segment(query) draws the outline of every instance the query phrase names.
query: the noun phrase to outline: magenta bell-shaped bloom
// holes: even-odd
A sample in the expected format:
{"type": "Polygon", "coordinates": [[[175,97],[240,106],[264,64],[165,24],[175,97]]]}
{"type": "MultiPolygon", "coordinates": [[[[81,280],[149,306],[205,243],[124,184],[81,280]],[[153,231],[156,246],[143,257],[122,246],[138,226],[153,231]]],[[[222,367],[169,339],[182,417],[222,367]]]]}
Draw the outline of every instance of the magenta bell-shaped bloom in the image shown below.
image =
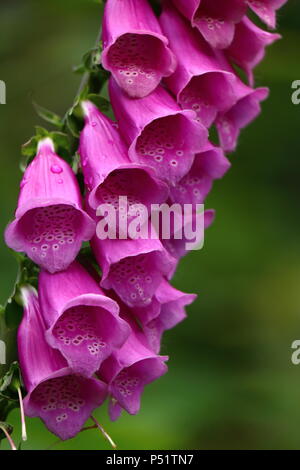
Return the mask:
{"type": "MultiPolygon", "coordinates": [[[[177,264],[182,257],[184,257],[191,249],[196,250],[203,246],[205,230],[213,223],[215,216],[215,212],[212,208],[204,211],[204,215],[199,216],[196,212],[192,212],[190,216],[185,218],[179,217],[177,225],[172,225],[172,236],[168,239],[161,239],[162,243],[173,258],[177,259],[177,264]],[[186,233],[187,227],[196,227],[198,224],[197,230],[188,229],[188,237],[186,233]],[[175,237],[177,232],[182,234],[179,238],[175,237]],[[196,225],[196,217],[198,217],[198,222],[196,225]]],[[[176,264],[172,274],[173,275],[177,266],[176,264]]]]}
{"type": "Polygon", "coordinates": [[[129,157],[133,162],[137,162],[151,166],[156,170],[158,176],[172,185],[181,179],[189,170],[192,165],[195,154],[199,153],[207,142],[207,129],[195,120],[196,112],[189,110],[182,110],[166,90],[161,85],[148,96],[139,100],[131,100],[123,94],[115,81],[111,79],[109,83],[109,88],[112,105],[122,134],[129,147],[129,157]]]}
{"type": "Polygon", "coordinates": [[[122,346],[129,334],[129,328],[125,321],[119,317],[119,305],[103,293],[96,282],[78,262],[74,262],[66,271],[54,274],[50,274],[45,271],[40,272],[39,283],[39,294],[41,309],[47,329],[46,338],[50,346],[59,350],[66,360],[73,371],[89,377],[98,369],[103,361],[116,349],[122,346]]]}
{"type": "Polygon", "coordinates": [[[229,160],[226,158],[222,149],[214,146],[210,143],[208,143],[201,153],[197,154],[192,167],[188,173],[175,186],[170,189],[170,198],[173,203],[188,204],[202,204],[210,191],[214,180],[222,178],[231,166],[229,160]]]}
{"type": "Polygon", "coordinates": [[[264,58],[266,47],[282,37],[278,34],[267,32],[257,26],[249,19],[246,16],[240,23],[236,25],[235,34],[233,41],[230,46],[226,51],[227,57],[244,70],[248,77],[250,85],[253,86],[254,82],[253,74],[253,70],[258,63],[264,58]]]}
{"type": "Polygon", "coordinates": [[[73,172],[67,163],[55,154],[53,143],[51,139],[47,138],[39,142],[37,155],[26,170],[21,183],[21,189],[14,221],[6,228],[5,237],[7,245],[15,251],[24,252],[37,264],[50,272],[56,272],[67,268],[77,255],[81,247],[83,241],[89,241],[95,231],[94,221],[82,210],[81,196],[78,184],[73,172]]]}
{"type": "Polygon", "coordinates": [[[253,89],[244,84],[237,76],[236,78],[235,91],[238,98],[237,102],[230,110],[225,113],[220,113],[216,121],[216,126],[218,131],[221,147],[227,152],[231,152],[235,150],[237,145],[239,135],[241,130],[249,124],[259,115],[261,110],[260,103],[268,97],[269,92],[268,88],[262,88],[253,89]]]}
{"type": "Polygon", "coordinates": [[[143,330],[148,340],[149,344],[155,353],[158,354],[160,350],[161,338],[164,332],[175,327],[179,323],[183,321],[186,317],[185,307],[195,301],[198,295],[183,293],[172,286],[165,280],[163,280],[156,292],[155,296],[155,300],[159,303],[160,307],[159,315],[148,322],[147,313],[144,315],[142,309],[139,309],[139,312],[133,311],[134,314],[138,313],[138,317],[143,325],[143,330]]]}
{"type": "Polygon", "coordinates": [[[154,90],[163,78],[173,73],[176,67],[176,60],[168,45],[168,40],[164,37],[154,13],[146,0],[107,0],[104,11],[102,40],[104,48],[101,59],[103,67],[111,72],[120,87],[132,98],[140,98],[146,96],[154,90]]]}
{"type": "Polygon", "coordinates": [[[107,395],[107,387],[102,381],[75,375],[59,352],[51,348],[45,340],[46,325],[40,311],[40,307],[37,295],[34,289],[26,287],[21,290],[25,305],[23,318],[18,331],[18,351],[22,375],[27,392],[24,402],[25,414],[30,417],[41,417],[48,429],[63,440],[70,439],[78,433],[95,408],[100,407],[107,395]]]}
{"type": "Polygon", "coordinates": [[[99,240],[96,235],[91,242],[92,249],[102,271],[102,275],[101,286],[106,289],[113,289],[127,306],[144,306],[149,304],[164,276],[169,276],[173,271],[177,261],[170,255],[158,239],[119,239],[113,240],[109,239],[103,240],[99,240]]]}
{"type": "Polygon", "coordinates": [[[91,207],[96,210],[100,204],[112,204],[117,207],[119,200],[119,196],[126,196],[128,201],[129,215],[136,204],[144,204],[149,211],[151,204],[164,202],[168,196],[168,186],[157,178],[153,169],[139,164],[133,164],[128,157],[128,150],[119,133],[116,124],[100,112],[93,103],[86,101],[82,103],[85,116],[85,125],[80,137],[80,148],[81,164],[86,184],[89,190],[88,202],[91,207]]]}
{"type": "Polygon", "coordinates": [[[112,354],[102,365],[98,373],[99,377],[109,385],[109,392],[112,398],[110,403],[109,410],[110,417],[113,421],[117,419],[123,409],[133,415],[139,413],[141,402],[141,397],[144,387],[160,377],[167,372],[167,367],[165,363],[169,358],[165,356],[157,356],[149,347],[146,338],[142,332],[135,326],[134,322],[127,318],[132,330],[131,334],[121,349],[112,354]]]}
{"type": "Polygon", "coordinates": [[[282,7],[288,0],[247,0],[248,6],[258,15],[260,19],[270,27],[275,29],[276,23],[276,10],[282,7]]]}
{"type": "Polygon", "coordinates": [[[214,48],[221,49],[225,49],[231,44],[234,34],[235,24],[239,22],[247,11],[247,0],[172,0],[174,4],[178,9],[187,19],[191,21],[192,26],[196,27],[208,43],[214,48]]]}
{"type": "Polygon", "coordinates": [[[185,109],[192,109],[197,113],[197,117],[200,122],[207,127],[210,127],[219,112],[224,112],[233,106],[236,101],[234,86],[236,76],[232,73],[222,69],[215,51],[204,40],[194,28],[193,30],[188,23],[170,3],[166,3],[161,16],[160,21],[163,31],[170,41],[170,46],[178,58],[178,65],[174,74],[166,80],[169,89],[174,93],[177,98],[177,102],[185,109]]]}

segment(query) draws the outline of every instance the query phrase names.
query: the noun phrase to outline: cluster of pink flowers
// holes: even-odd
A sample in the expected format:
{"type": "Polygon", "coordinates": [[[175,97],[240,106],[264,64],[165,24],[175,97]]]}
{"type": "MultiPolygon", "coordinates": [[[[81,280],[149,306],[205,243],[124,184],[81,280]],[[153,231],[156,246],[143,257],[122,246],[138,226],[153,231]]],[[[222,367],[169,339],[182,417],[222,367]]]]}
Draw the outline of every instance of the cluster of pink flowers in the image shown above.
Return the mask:
{"type": "MultiPolygon", "coordinates": [[[[169,0],[162,2],[162,14],[157,18],[146,0],[106,0],[102,33],[103,46],[102,66],[110,72],[109,93],[116,122],[110,120],[89,100],[81,102],[85,123],[80,138],[79,152],[85,185],[84,204],[77,179],[68,164],[56,154],[52,140],[46,137],[39,142],[36,156],[24,172],[15,218],[6,231],[6,243],[16,251],[23,252],[41,268],[38,283],[38,292],[28,287],[23,289],[24,315],[18,334],[19,359],[27,395],[23,401],[27,416],[39,416],[50,430],[62,439],[68,439],[77,434],[90,414],[109,397],[109,413],[112,420],[117,419],[123,409],[133,415],[139,411],[142,392],[145,386],[165,373],[167,357],[159,355],[162,335],[185,318],[185,307],[195,299],[195,295],[182,293],[170,285],[170,281],[181,257],[185,255],[184,240],[140,239],[125,238],[100,240],[96,234],[96,210],[100,204],[111,204],[118,210],[119,196],[128,196],[128,210],[121,216],[131,219],[138,204],[149,206],[154,203],[198,204],[204,202],[215,179],[222,177],[231,166],[224,153],[235,150],[240,130],[259,114],[261,101],[269,94],[266,88],[253,88],[253,69],[264,56],[265,47],[280,36],[257,27],[247,16],[250,7],[269,27],[275,27],[275,12],[286,0],[169,0]],[[91,266],[82,267],[77,258],[83,241],[89,241],[102,274],[100,279],[91,266]],[[216,125],[220,143],[218,148],[208,140],[208,128],[216,125]],[[244,70],[247,84],[238,76],[235,65],[244,70]]],[[[213,211],[205,211],[205,225],[209,226],[214,216],[213,211]]]]}

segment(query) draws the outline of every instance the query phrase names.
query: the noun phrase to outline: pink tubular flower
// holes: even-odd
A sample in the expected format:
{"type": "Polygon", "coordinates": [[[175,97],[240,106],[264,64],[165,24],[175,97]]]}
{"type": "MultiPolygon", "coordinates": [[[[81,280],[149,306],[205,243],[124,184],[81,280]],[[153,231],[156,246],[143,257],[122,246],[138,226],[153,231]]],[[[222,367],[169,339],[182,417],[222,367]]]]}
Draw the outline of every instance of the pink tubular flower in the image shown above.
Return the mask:
{"type": "Polygon", "coordinates": [[[26,170],[21,183],[21,189],[14,221],[6,229],[5,238],[7,245],[14,250],[20,252],[25,252],[34,262],[50,272],[54,272],[66,269],[75,258],[81,247],[82,241],[90,240],[95,230],[94,222],[82,209],[80,190],[74,174],[69,165],[55,154],[52,140],[47,138],[39,142],[37,155],[33,161],[26,170]]]}
{"type": "Polygon", "coordinates": [[[282,7],[288,0],[247,0],[247,3],[252,10],[258,15],[260,19],[270,27],[275,29],[276,23],[276,10],[282,7]]]}
{"type": "Polygon", "coordinates": [[[130,336],[121,349],[112,354],[102,365],[98,373],[99,377],[109,385],[109,391],[111,398],[109,409],[111,420],[116,420],[120,415],[122,409],[133,415],[137,414],[140,408],[141,398],[144,387],[160,377],[167,372],[167,367],[165,363],[169,358],[165,356],[157,356],[149,347],[146,338],[140,330],[135,326],[134,322],[127,318],[130,323],[132,331],[130,336]]]}
{"type": "Polygon", "coordinates": [[[221,147],[227,152],[233,152],[236,148],[238,139],[241,129],[245,127],[253,121],[259,114],[261,110],[260,102],[266,99],[269,92],[268,88],[262,88],[253,89],[244,84],[237,76],[235,88],[236,94],[238,98],[237,102],[230,110],[225,113],[220,113],[216,121],[216,126],[218,131],[221,147]]]}
{"type": "Polygon", "coordinates": [[[85,125],[80,137],[80,148],[81,162],[86,184],[89,189],[88,203],[93,209],[97,209],[99,205],[107,203],[117,205],[119,196],[123,195],[127,196],[130,212],[130,207],[140,203],[145,205],[149,210],[151,204],[164,202],[168,195],[168,186],[156,178],[154,170],[148,167],[130,162],[127,148],[118,131],[115,123],[101,113],[93,103],[86,101],[82,103],[85,116],[85,125]]]}
{"type": "Polygon", "coordinates": [[[196,27],[203,36],[206,41],[213,47],[219,49],[224,49],[228,47],[233,40],[235,24],[239,22],[246,12],[247,6],[247,0],[172,0],[174,4],[185,17],[191,21],[192,26],[196,27]]]}
{"type": "Polygon", "coordinates": [[[89,377],[99,368],[101,364],[112,352],[123,344],[129,334],[129,327],[119,316],[119,305],[104,294],[98,285],[78,262],[74,262],[66,271],[60,273],[52,274],[42,271],[39,278],[39,293],[41,309],[47,327],[46,338],[50,346],[59,350],[66,360],[73,371],[89,377]]]}
{"type": "Polygon", "coordinates": [[[99,240],[96,236],[91,240],[91,245],[95,256],[103,273],[101,282],[101,286],[106,289],[113,289],[127,306],[144,306],[149,304],[157,288],[161,282],[163,277],[168,275],[173,272],[176,260],[172,258],[164,248],[159,240],[155,239],[147,239],[123,240],[119,239],[113,240],[109,239],[103,240],[99,240]]]}
{"type": "Polygon", "coordinates": [[[126,97],[120,90],[115,81],[111,79],[109,85],[110,96],[115,114],[119,124],[120,130],[129,146],[129,157],[132,161],[142,163],[153,167],[162,179],[173,185],[187,173],[193,162],[195,154],[200,152],[207,141],[207,129],[195,120],[196,115],[194,111],[186,110],[182,111],[169,94],[160,86],[147,97],[139,100],[132,100],[126,97]]]}
{"type": "MultiPolygon", "coordinates": [[[[170,239],[161,239],[163,245],[168,251],[173,258],[177,259],[177,262],[186,255],[191,248],[187,249],[187,246],[193,245],[193,249],[198,250],[204,242],[204,238],[205,230],[213,223],[215,216],[215,211],[212,209],[207,209],[201,217],[197,214],[195,212],[191,214],[189,218],[187,216],[185,219],[179,218],[182,222],[179,230],[182,235],[176,239],[177,227],[173,227],[173,234],[170,239]],[[186,232],[190,226],[196,227],[196,219],[198,216],[198,227],[195,234],[191,233],[187,238],[186,232]]],[[[175,267],[172,274],[174,274],[176,268],[176,264],[175,267]]],[[[192,232],[190,229],[188,232],[192,232]]]]}
{"type": "Polygon", "coordinates": [[[253,86],[254,82],[253,74],[253,70],[258,63],[264,58],[266,47],[282,37],[278,34],[275,34],[267,32],[255,25],[252,21],[245,17],[237,26],[236,24],[235,35],[233,41],[226,52],[227,57],[244,70],[248,77],[250,85],[253,86]]]}
{"type": "Polygon", "coordinates": [[[155,300],[159,303],[160,307],[159,315],[148,322],[147,314],[140,309],[138,312],[134,311],[134,314],[138,313],[138,317],[143,325],[143,330],[152,349],[157,355],[160,350],[161,337],[165,331],[174,328],[179,323],[183,321],[186,317],[185,307],[195,301],[198,295],[183,293],[172,286],[165,280],[163,280],[156,292],[155,296],[155,300]]]}
{"type": "Polygon", "coordinates": [[[216,179],[222,178],[231,166],[229,160],[226,158],[222,149],[214,146],[210,143],[208,143],[201,153],[197,154],[192,167],[188,173],[175,186],[170,189],[170,198],[173,203],[188,204],[202,204],[212,187],[213,180],[216,179]]]}
{"type": "Polygon", "coordinates": [[[185,20],[170,3],[166,3],[162,14],[160,20],[163,31],[170,41],[170,46],[178,58],[178,65],[174,74],[166,80],[169,89],[176,95],[178,103],[185,109],[193,109],[197,114],[198,120],[207,127],[210,127],[219,112],[224,112],[233,106],[236,101],[234,86],[235,78],[234,74],[222,69],[215,53],[212,49],[199,34],[197,31],[193,30],[185,20]]]}
{"type": "Polygon", "coordinates": [[[99,380],[85,378],[74,374],[58,351],[49,347],[45,340],[45,325],[40,310],[39,302],[35,290],[23,287],[22,292],[25,305],[23,318],[18,331],[18,343],[19,359],[24,383],[28,393],[24,400],[24,407],[26,415],[30,417],[41,417],[48,429],[63,440],[70,439],[78,433],[95,408],[100,407],[107,395],[107,386],[99,380]]]}
{"type": "Polygon", "coordinates": [[[158,22],[151,8],[146,0],[108,0],[105,6],[102,37],[104,49],[102,55],[102,66],[111,72],[119,85],[130,97],[139,98],[146,96],[155,89],[163,77],[168,76],[173,73],[176,67],[176,61],[175,57],[168,47],[168,40],[163,36],[158,22]]]}

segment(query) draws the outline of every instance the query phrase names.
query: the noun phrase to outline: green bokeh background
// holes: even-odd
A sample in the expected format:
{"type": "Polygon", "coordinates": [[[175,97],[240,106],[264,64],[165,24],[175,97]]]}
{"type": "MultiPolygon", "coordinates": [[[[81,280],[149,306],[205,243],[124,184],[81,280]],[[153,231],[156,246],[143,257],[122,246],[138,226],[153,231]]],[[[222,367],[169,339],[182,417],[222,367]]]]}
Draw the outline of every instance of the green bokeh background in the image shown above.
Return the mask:
{"type": "MultiPolygon", "coordinates": [[[[122,449],[300,449],[300,367],[291,364],[291,343],[300,337],[300,253],[299,249],[300,107],[291,103],[291,82],[300,78],[299,48],[300,38],[300,0],[289,0],[288,4],[280,11],[278,25],[284,39],[269,49],[266,59],[256,72],[257,84],[270,86],[271,92],[269,100],[263,104],[263,114],[242,134],[237,152],[231,158],[233,167],[224,180],[216,183],[206,205],[217,210],[217,219],[207,232],[204,250],[190,254],[182,263],[174,279],[175,285],[183,290],[200,294],[198,300],[189,310],[189,319],[165,336],[163,352],[170,355],[169,373],[145,391],[141,413],[137,417],[124,416],[116,423],[109,423],[105,406],[96,414],[122,449]]],[[[62,114],[70,105],[78,87],[79,77],[72,73],[72,66],[79,63],[82,55],[93,45],[100,23],[99,6],[91,0],[0,0],[0,79],[7,83],[7,104],[0,106],[1,183],[0,188],[1,212],[0,224],[2,232],[15,207],[20,177],[18,166],[21,145],[32,135],[34,124],[43,125],[32,108],[32,100],[62,114]]],[[[1,239],[0,248],[0,302],[4,301],[10,292],[16,272],[15,262],[1,239]]],[[[57,441],[36,418],[27,422],[29,438],[23,449],[45,449],[57,441]]],[[[58,444],[55,449],[109,449],[97,431],[88,431],[67,442],[58,444]]],[[[11,413],[10,420],[15,426],[15,439],[20,435],[18,411],[11,413]]]]}

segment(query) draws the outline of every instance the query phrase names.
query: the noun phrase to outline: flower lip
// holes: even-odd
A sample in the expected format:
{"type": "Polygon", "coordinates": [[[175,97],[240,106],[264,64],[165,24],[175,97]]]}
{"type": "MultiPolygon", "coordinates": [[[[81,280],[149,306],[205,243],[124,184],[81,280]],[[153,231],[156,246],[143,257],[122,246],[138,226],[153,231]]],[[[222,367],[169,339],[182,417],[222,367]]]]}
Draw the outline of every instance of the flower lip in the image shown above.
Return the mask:
{"type": "MultiPolygon", "coordinates": [[[[96,210],[99,204],[98,195],[99,189],[101,189],[101,186],[109,176],[113,173],[120,172],[128,174],[128,181],[131,172],[135,173],[134,169],[135,170],[139,171],[141,176],[148,179],[148,183],[146,187],[147,191],[151,192],[152,196],[152,203],[158,203],[163,202],[168,198],[169,189],[167,185],[162,181],[158,179],[153,168],[144,164],[141,164],[137,162],[137,163],[120,164],[110,173],[104,177],[102,177],[98,185],[93,188],[89,193],[88,198],[88,202],[91,208],[96,210]]],[[[143,202],[143,197],[142,197],[140,202],[143,202]]]]}
{"type": "Polygon", "coordinates": [[[87,241],[91,239],[95,232],[95,223],[91,217],[82,209],[76,204],[64,199],[56,198],[50,199],[33,199],[18,208],[16,212],[16,219],[8,225],[5,231],[5,240],[8,246],[19,252],[24,252],[39,265],[51,272],[55,272],[65,269],[75,258],[83,241],[87,241]],[[59,211],[63,211],[70,218],[69,222],[61,220],[61,217],[48,218],[46,214],[47,209],[59,215],[59,211]],[[41,224],[34,235],[36,221],[39,216],[41,224]],[[63,249],[66,255],[62,258],[60,254],[63,249]]]}
{"type": "Polygon", "coordinates": [[[72,438],[80,431],[84,423],[89,417],[92,411],[103,403],[107,395],[107,387],[102,381],[91,378],[89,379],[74,375],[73,371],[67,367],[54,372],[39,383],[28,393],[24,400],[24,408],[27,416],[32,417],[40,417],[50,431],[57,435],[60,439],[65,440],[72,438]],[[60,392],[59,387],[60,382],[64,386],[64,390],[60,392]]]}
{"type": "Polygon", "coordinates": [[[106,69],[111,71],[121,88],[132,98],[140,98],[146,96],[157,87],[162,77],[171,75],[176,67],[176,58],[168,46],[168,41],[162,32],[157,19],[152,9],[146,0],[129,0],[125,3],[121,0],[108,0],[105,5],[103,21],[102,38],[104,49],[102,55],[102,64],[106,69]],[[122,21],[116,22],[115,17],[122,18],[122,21]]]}
{"type": "Polygon", "coordinates": [[[119,306],[115,301],[104,295],[96,282],[78,262],[74,262],[67,271],[50,276],[46,271],[41,271],[39,279],[39,292],[42,315],[47,329],[45,335],[47,342],[51,347],[60,352],[74,372],[90,378],[106,357],[123,344],[130,332],[130,328],[119,316],[119,306]],[[62,283],[65,291],[56,295],[57,290],[62,283]]]}
{"type": "Polygon", "coordinates": [[[173,185],[189,170],[193,162],[195,154],[199,152],[203,146],[203,140],[207,136],[202,125],[196,121],[196,113],[192,110],[179,110],[149,121],[133,140],[129,148],[129,155],[132,161],[138,162],[139,161],[151,166],[161,178],[173,185]],[[155,154],[151,159],[150,154],[153,150],[149,150],[149,155],[141,155],[139,148],[143,146],[143,141],[148,133],[155,134],[154,128],[163,126],[170,131],[172,127],[171,120],[174,122],[174,127],[177,131],[175,131],[173,137],[170,132],[171,139],[176,138],[180,144],[176,153],[170,148],[176,146],[177,142],[171,144],[165,143],[161,145],[165,150],[166,154],[163,158],[163,162],[167,161],[168,166],[160,167],[161,158],[157,159],[155,154]],[[182,158],[187,151],[189,158],[182,158]],[[179,157],[179,151],[181,159],[177,157],[177,152],[179,157]],[[184,146],[181,145],[184,139],[184,146]],[[186,127],[185,132],[182,128],[186,127]]]}
{"type": "Polygon", "coordinates": [[[266,99],[269,92],[268,88],[263,87],[255,89],[247,88],[246,85],[244,91],[237,102],[227,113],[221,114],[217,117],[216,124],[221,145],[224,150],[228,152],[231,152],[235,150],[240,130],[252,122],[257,117],[260,112],[260,102],[266,99]]]}

